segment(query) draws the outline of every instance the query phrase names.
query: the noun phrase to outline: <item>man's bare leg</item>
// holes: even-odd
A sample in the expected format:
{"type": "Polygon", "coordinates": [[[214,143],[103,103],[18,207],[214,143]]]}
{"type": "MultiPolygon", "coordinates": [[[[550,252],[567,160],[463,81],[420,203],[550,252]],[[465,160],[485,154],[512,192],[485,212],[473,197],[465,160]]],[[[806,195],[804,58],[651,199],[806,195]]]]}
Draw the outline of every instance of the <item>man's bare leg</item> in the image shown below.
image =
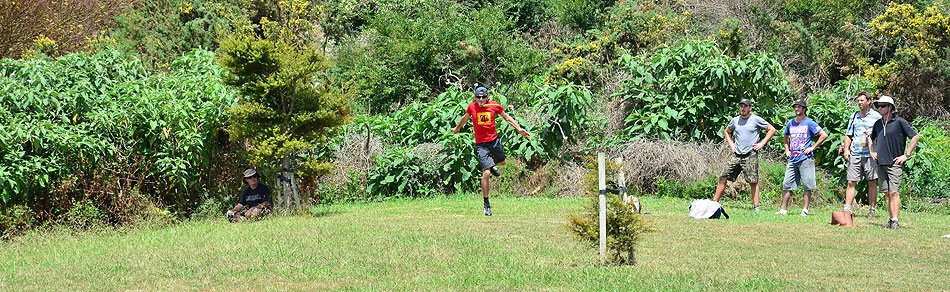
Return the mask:
{"type": "Polygon", "coordinates": [[[759,200],[760,192],[759,187],[757,183],[750,183],[750,191],[752,195],[753,206],[755,211],[758,211],[759,205],[759,200]]]}
{"type": "Polygon", "coordinates": [[[491,173],[489,169],[482,170],[482,177],[480,185],[481,185],[483,195],[484,207],[484,212],[486,216],[491,216],[490,204],[489,199],[489,190],[490,192],[489,180],[491,173]]]}
{"type": "Polygon", "coordinates": [[[869,211],[868,216],[869,218],[874,216],[876,206],[877,194],[878,196],[877,181],[875,180],[867,180],[868,188],[868,199],[869,211]]]}
{"type": "Polygon", "coordinates": [[[853,204],[856,193],[856,187],[857,181],[847,181],[846,193],[845,194],[846,196],[844,205],[845,205],[843,209],[846,211],[850,211],[853,204]]]}
{"type": "Polygon", "coordinates": [[[724,178],[720,178],[718,181],[716,189],[714,196],[713,201],[719,202],[720,199],[726,185],[726,181],[728,181],[724,178]]]}

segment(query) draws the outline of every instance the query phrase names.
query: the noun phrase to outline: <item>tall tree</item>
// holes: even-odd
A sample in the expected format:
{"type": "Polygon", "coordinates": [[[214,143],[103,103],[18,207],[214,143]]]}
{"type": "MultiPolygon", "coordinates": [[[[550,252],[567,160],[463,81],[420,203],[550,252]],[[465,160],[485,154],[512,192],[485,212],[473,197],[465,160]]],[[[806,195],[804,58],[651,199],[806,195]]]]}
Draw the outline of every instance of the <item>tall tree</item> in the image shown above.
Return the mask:
{"type": "MultiPolygon", "coordinates": [[[[279,161],[283,177],[282,182],[286,207],[290,207],[289,195],[293,192],[298,207],[300,203],[292,164],[295,157],[326,142],[334,127],[342,125],[347,114],[349,95],[346,91],[334,87],[322,74],[328,67],[325,57],[317,50],[295,47],[284,38],[266,38],[249,34],[236,34],[221,42],[219,61],[229,72],[224,79],[227,84],[238,87],[241,95],[237,106],[230,108],[231,123],[226,130],[234,141],[246,141],[252,145],[249,149],[250,161],[259,166],[268,167],[279,161]]],[[[329,171],[329,163],[312,159],[303,161],[304,168],[312,171],[321,172],[329,171]]]]}

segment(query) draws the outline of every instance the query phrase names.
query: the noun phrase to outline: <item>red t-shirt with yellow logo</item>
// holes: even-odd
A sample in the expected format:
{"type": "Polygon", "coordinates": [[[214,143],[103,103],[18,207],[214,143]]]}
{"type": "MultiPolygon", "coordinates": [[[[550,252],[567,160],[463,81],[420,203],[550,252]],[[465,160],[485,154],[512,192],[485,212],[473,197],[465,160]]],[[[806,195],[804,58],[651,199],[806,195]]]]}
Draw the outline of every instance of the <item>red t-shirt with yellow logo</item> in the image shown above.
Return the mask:
{"type": "Polygon", "coordinates": [[[488,100],[484,106],[480,106],[475,102],[470,103],[466,111],[472,118],[474,125],[474,134],[476,139],[476,143],[481,143],[493,141],[498,137],[495,125],[496,125],[495,120],[496,114],[500,114],[504,111],[504,107],[494,101],[488,100]]]}

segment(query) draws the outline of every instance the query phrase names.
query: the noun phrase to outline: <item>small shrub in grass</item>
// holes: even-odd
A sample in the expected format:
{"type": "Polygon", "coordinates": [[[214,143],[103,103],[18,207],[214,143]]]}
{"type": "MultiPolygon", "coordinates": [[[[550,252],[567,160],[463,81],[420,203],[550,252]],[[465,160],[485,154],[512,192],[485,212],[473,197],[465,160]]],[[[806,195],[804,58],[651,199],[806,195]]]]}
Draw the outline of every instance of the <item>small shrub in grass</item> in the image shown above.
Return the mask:
{"type": "Polygon", "coordinates": [[[73,206],[64,215],[63,221],[72,227],[83,228],[87,228],[103,224],[105,222],[106,214],[96,206],[94,202],[90,200],[83,200],[74,202],[73,206]]]}
{"type": "MultiPolygon", "coordinates": [[[[607,217],[606,221],[607,225],[607,259],[609,263],[619,264],[636,265],[636,259],[634,253],[636,244],[642,239],[644,234],[657,231],[652,222],[644,218],[640,214],[631,212],[631,205],[624,203],[622,198],[614,194],[607,194],[607,217]]],[[[591,193],[585,213],[575,213],[568,216],[568,228],[582,240],[589,243],[595,247],[599,246],[599,199],[597,193],[591,193]]]]}
{"type": "MultiPolygon", "coordinates": [[[[642,217],[637,213],[630,212],[632,206],[624,202],[620,196],[607,193],[606,198],[606,217],[607,259],[609,263],[620,264],[636,265],[636,259],[634,255],[635,245],[641,240],[644,233],[655,232],[656,229],[652,222],[642,217]]],[[[589,199],[583,213],[573,213],[568,216],[567,228],[574,233],[582,240],[587,242],[595,247],[599,247],[599,192],[598,173],[595,159],[585,165],[590,170],[584,180],[589,199]]],[[[611,161],[608,161],[605,166],[607,173],[615,173],[620,167],[611,161]]]]}

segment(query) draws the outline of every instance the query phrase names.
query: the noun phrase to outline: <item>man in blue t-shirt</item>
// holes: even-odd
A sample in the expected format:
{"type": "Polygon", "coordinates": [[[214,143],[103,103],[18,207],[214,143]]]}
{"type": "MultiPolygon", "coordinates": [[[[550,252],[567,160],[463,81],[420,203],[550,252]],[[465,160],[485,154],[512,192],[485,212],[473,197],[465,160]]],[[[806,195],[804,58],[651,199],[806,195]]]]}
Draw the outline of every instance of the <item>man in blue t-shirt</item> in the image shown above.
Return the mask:
{"type": "Polygon", "coordinates": [[[800,182],[804,188],[804,205],[800,216],[808,216],[808,206],[810,202],[811,190],[816,187],[814,151],[829,136],[817,123],[806,117],[807,107],[805,100],[798,100],[792,106],[795,112],[796,116],[788,121],[784,130],[784,139],[783,143],[785,155],[789,158],[783,183],[783,197],[781,209],[775,214],[787,215],[787,208],[792,191],[797,190],[800,182]],[[813,138],[818,134],[818,140],[812,143],[813,138]]]}
{"type": "Polygon", "coordinates": [[[856,193],[857,183],[862,180],[868,181],[868,217],[873,219],[875,212],[875,206],[877,195],[877,161],[870,156],[869,139],[874,123],[881,118],[880,114],[871,108],[871,101],[867,92],[860,92],[855,100],[859,110],[852,114],[847,127],[843,143],[844,159],[848,162],[847,173],[847,183],[845,203],[843,207],[843,211],[852,211],[852,206],[856,193]]]}

